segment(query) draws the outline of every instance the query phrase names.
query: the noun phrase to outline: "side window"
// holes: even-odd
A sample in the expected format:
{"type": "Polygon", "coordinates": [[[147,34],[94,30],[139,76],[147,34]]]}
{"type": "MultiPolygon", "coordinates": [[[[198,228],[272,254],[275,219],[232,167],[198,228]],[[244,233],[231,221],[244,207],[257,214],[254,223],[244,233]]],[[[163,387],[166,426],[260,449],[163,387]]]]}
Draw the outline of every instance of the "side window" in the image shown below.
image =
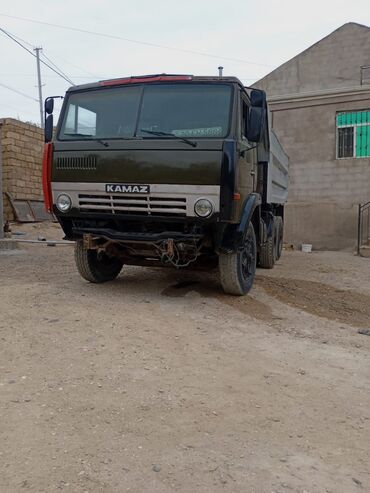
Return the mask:
{"type": "Polygon", "coordinates": [[[370,157],[370,110],[365,111],[347,112],[338,113],[336,117],[337,143],[337,158],[361,158],[370,157]]]}
{"type": "Polygon", "coordinates": [[[88,136],[96,136],[96,113],[85,108],[71,104],[69,107],[68,112],[66,119],[64,134],[80,134],[88,136]]]}
{"type": "Polygon", "coordinates": [[[76,107],[74,104],[70,104],[68,110],[67,116],[65,122],[65,127],[64,132],[68,134],[72,133],[76,133],[75,125],[76,123],[76,107]]]}
{"type": "Polygon", "coordinates": [[[242,97],[241,104],[241,133],[242,137],[247,138],[247,128],[249,112],[249,107],[245,99],[243,98],[242,97]]]}
{"type": "Polygon", "coordinates": [[[78,107],[78,120],[77,133],[95,136],[96,134],[96,113],[82,107],[78,107]]]}

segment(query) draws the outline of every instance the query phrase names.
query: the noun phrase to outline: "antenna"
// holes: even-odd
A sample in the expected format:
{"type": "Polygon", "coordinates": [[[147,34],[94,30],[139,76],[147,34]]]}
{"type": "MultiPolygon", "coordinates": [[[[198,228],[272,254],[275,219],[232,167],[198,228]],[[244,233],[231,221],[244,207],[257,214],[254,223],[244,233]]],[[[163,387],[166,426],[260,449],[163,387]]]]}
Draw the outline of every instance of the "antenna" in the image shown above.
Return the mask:
{"type": "Polygon", "coordinates": [[[219,77],[221,77],[223,76],[223,71],[224,67],[223,66],[219,66],[218,68],[219,74],[218,73],[219,77]]]}

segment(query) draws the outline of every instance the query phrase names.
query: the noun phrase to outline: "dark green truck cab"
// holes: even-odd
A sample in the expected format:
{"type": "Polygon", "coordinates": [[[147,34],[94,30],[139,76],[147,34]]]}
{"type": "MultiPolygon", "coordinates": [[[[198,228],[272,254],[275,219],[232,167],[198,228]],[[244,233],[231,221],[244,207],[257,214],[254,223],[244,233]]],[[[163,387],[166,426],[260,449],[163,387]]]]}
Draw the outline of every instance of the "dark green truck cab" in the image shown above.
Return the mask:
{"type": "Polygon", "coordinates": [[[45,103],[46,118],[43,184],[46,207],[55,214],[68,240],[76,240],[75,256],[77,268],[83,277],[92,282],[102,282],[114,279],[125,265],[163,266],[203,268],[219,267],[221,283],[225,292],[238,295],[246,294],[252,285],[257,264],[270,269],[281,253],[283,229],[283,215],[288,183],[288,159],[268,126],[266,97],[263,91],[246,89],[236,77],[205,77],[162,74],[158,75],[117,79],[73,87],[67,91],[54,138],[52,140],[53,98],[48,98],[45,103]]]}

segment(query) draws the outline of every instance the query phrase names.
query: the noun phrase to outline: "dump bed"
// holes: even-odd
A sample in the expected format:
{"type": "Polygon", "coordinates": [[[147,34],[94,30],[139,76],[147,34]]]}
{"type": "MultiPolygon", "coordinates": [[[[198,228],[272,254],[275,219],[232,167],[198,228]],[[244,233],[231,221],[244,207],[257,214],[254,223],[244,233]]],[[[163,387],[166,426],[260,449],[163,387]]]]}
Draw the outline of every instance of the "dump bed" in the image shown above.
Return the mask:
{"type": "Polygon", "coordinates": [[[287,201],[289,178],[289,158],[283,149],[276,135],[272,129],[269,133],[270,143],[270,151],[268,164],[267,181],[267,189],[266,202],[272,204],[283,204],[287,201]]]}

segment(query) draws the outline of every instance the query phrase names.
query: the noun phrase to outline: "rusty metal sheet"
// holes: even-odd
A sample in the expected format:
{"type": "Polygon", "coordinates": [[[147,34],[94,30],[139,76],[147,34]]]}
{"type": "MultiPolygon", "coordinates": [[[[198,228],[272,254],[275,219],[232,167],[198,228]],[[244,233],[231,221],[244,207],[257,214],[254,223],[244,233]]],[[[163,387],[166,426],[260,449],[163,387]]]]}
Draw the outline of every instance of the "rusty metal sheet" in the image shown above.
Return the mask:
{"type": "Polygon", "coordinates": [[[43,201],[29,200],[29,204],[31,208],[36,221],[43,221],[54,220],[54,216],[46,212],[44,203],[43,201]]]}
{"type": "Polygon", "coordinates": [[[17,199],[17,200],[10,201],[17,221],[22,222],[34,222],[35,220],[32,210],[27,200],[21,200],[17,199]]]}
{"type": "Polygon", "coordinates": [[[15,216],[16,220],[20,222],[40,222],[48,220],[55,220],[54,216],[50,214],[45,211],[43,201],[22,199],[14,199],[12,195],[8,192],[5,193],[13,209],[15,216]]]}

